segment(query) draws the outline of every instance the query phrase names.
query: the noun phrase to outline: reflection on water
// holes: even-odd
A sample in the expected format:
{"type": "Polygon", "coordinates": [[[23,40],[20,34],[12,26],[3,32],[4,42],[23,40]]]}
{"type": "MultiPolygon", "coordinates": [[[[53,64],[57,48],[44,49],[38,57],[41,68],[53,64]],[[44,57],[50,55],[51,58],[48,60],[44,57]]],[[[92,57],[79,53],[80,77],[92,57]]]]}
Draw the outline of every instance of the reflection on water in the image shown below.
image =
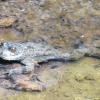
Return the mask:
{"type": "Polygon", "coordinates": [[[23,93],[23,92],[21,93],[17,96],[11,96],[10,95],[9,100],[100,100],[100,68],[99,64],[100,66],[100,61],[96,59],[90,58],[85,58],[81,60],[76,62],[67,64],[63,64],[64,68],[64,73],[63,77],[59,82],[57,86],[53,86],[53,87],[41,93],[23,93]]]}

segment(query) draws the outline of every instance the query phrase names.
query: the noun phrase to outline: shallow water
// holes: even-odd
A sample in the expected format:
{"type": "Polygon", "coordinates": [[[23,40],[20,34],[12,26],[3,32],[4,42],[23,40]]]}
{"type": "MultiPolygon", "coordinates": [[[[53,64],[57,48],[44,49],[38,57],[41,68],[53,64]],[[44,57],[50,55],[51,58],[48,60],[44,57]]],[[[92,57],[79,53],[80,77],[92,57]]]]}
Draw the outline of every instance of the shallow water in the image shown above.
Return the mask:
{"type": "Polygon", "coordinates": [[[45,91],[38,93],[31,92],[33,93],[27,92],[22,92],[19,94],[15,96],[9,96],[7,100],[100,100],[100,60],[91,58],[84,58],[79,61],[72,63],[64,64],[62,65],[64,70],[61,72],[64,73],[62,78],[61,78],[59,82],[56,86],[52,86],[52,88],[50,88],[45,91]]]}

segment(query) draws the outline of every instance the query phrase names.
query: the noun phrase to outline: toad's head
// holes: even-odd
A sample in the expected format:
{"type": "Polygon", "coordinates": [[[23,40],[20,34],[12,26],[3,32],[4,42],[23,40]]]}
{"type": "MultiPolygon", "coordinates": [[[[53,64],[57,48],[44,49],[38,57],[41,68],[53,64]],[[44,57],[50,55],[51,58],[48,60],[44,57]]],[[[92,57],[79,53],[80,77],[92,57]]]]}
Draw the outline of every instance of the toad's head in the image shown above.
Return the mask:
{"type": "Polygon", "coordinates": [[[0,58],[4,59],[5,60],[19,60],[23,58],[24,50],[24,46],[20,43],[8,42],[4,42],[6,43],[1,43],[0,46],[0,58]]]}

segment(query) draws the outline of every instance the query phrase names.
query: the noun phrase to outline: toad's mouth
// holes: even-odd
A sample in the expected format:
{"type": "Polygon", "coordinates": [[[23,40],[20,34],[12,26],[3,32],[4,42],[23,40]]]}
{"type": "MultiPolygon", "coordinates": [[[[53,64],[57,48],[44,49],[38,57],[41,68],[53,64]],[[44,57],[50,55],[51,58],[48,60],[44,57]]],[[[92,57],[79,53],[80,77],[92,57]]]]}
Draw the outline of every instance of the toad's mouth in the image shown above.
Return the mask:
{"type": "Polygon", "coordinates": [[[18,60],[22,57],[22,53],[18,54],[10,53],[12,52],[6,51],[7,52],[4,51],[1,56],[3,58],[1,59],[8,60],[18,60]]]}

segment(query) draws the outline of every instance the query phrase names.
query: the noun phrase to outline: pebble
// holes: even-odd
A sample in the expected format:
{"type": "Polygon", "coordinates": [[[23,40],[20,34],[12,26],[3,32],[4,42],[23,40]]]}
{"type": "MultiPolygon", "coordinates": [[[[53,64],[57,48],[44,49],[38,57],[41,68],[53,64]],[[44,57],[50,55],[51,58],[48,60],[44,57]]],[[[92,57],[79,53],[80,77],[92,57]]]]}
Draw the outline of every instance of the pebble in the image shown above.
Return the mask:
{"type": "Polygon", "coordinates": [[[6,18],[1,18],[0,21],[0,27],[8,27],[14,24],[16,20],[16,18],[10,17],[4,17],[6,18]]]}

